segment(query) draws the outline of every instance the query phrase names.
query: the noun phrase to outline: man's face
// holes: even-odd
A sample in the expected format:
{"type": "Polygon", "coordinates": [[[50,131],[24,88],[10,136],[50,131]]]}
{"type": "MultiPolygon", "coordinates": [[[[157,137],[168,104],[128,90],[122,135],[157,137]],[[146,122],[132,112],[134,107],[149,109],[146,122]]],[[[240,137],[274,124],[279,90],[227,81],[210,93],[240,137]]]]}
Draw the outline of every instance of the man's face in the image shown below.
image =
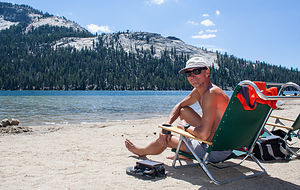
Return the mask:
{"type": "Polygon", "coordinates": [[[186,70],[186,75],[189,82],[194,88],[198,88],[202,86],[207,79],[207,69],[199,68],[193,68],[186,70]]]}

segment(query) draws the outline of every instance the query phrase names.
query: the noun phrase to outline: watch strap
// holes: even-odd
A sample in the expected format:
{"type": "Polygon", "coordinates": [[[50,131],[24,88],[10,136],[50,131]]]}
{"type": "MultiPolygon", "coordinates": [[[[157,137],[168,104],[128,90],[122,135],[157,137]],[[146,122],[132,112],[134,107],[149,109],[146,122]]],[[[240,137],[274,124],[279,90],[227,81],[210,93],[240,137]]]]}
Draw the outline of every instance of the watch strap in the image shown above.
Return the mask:
{"type": "Polygon", "coordinates": [[[184,130],[187,131],[187,130],[190,126],[190,124],[185,124],[184,126],[184,130]]]}

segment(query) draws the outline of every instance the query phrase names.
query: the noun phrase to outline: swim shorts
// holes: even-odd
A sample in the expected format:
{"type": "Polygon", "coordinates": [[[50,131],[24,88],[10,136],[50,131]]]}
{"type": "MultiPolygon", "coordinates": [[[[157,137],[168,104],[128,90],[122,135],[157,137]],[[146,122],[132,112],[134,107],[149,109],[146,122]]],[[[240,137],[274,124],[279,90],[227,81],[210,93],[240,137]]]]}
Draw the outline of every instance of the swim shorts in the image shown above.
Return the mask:
{"type": "MultiPolygon", "coordinates": [[[[193,139],[189,139],[188,137],[187,141],[189,145],[193,148],[195,152],[198,156],[199,158],[203,159],[204,156],[208,147],[208,145],[199,141],[193,139]]],[[[230,150],[226,151],[212,151],[208,156],[208,161],[211,162],[218,162],[223,161],[228,157],[231,155],[232,151],[230,150]]],[[[190,150],[186,149],[186,152],[191,152],[190,150]]]]}

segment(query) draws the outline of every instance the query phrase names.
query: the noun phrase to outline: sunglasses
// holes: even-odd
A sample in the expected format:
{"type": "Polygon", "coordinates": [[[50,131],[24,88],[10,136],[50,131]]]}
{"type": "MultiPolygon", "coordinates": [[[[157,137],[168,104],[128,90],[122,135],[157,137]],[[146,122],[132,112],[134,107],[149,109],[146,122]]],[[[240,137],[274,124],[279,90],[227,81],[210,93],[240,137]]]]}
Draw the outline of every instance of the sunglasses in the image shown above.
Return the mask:
{"type": "Polygon", "coordinates": [[[190,71],[186,71],[185,73],[187,77],[189,77],[193,74],[192,73],[195,75],[197,75],[201,74],[202,69],[203,70],[206,70],[207,68],[208,67],[204,67],[200,68],[194,69],[190,71]]]}

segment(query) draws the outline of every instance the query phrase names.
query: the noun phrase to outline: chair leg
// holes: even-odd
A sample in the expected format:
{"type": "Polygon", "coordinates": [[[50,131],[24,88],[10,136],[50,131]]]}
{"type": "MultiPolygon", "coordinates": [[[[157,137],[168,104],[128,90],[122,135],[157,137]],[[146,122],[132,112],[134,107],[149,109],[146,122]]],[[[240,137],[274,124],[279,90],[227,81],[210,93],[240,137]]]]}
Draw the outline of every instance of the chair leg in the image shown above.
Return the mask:
{"type": "Polygon", "coordinates": [[[297,157],[300,156],[288,146],[287,145],[287,150],[291,153],[297,157]]]}
{"type": "MultiPolygon", "coordinates": [[[[181,135],[180,136],[179,142],[175,153],[175,154],[172,165],[172,167],[177,168],[181,167],[185,167],[199,165],[198,163],[194,163],[183,165],[179,156],[179,153],[182,142],[185,142],[183,143],[187,144],[187,141],[184,139],[187,138],[181,135]],[[176,166],[176,162],[178,161],[180,165],[178,166],[176,166]]],[[[190,145],[186,145],[189,147],[190,150],[192,148],[188,146],[190,145]]]]}
{"type": "MultiPolygon", "coordinates": [[[[183,143],[184,141],[186,145],[198,162],[197,165],[200,165],[202,169],[209,178],[214,184],[219,185],[242,179],[251,177],[263,174],[267,174],[266,170],[265,169],[261,164],[258,159],[253,156],[253,154],[249,153],[245,156],[245,158],[237,165],[240,165],[246,158],[250,156],[251,157],[253,161],[255,161],[262,170],[261,172],[254,173],[250,175],[241,176],[225,180],[222,181],[218,180],[212,175],[207,166],[207,162],[206,162],[208,154],[208,153],[205,154],[204,159],[200,159],[198,156],[186,141],[186,137],[182,136],[180,136],[179,144],[178,144],[175,156],[173,162],[172,166],[175,168],[178,168],[178,167],[176,167],[176,161],[178,160],[180,164],[180,167],[183,167],[179,157],[179,150],[183,140],[183,143]]],[[[192,165],[196,165],[194,164],[189,164],[189,166],[192,165]]]]}
{"type": "Polygon", "coordinates": [[[178,144],[175,155],[173,161],[172,165],[175,169],[176,167],[176,161],[178,160],[180,164],[180,166],[182,166],[181,159],[180,161],[179,154],[180,148],[183,141],[183,137],[184,136],[180,135],[179,143],[178,144]]]}
{"type": "Polygon", "coordinates": [[[258,159],[252,154],[250,154],[250,156],[252,159],[253,160],[254,160],[263,171],[263,173],[267,173],[266,170],[262,165],[258,159]]]}
{"type": "MultiPolygon", "coordinates": [[[[249,156],[255,161],[262,170],[261,172],[254,173],[250,175],[241,176],[232,178],[231,179],[227,179],[222,181],[215,179],[208,169],[206,164],[202,162],[200,162],[200,164],[202,168],[205,172],[208,177],[217,185],[225,184],[234,181],[247,178],[253,177],[258,175],[267,174],[266,170],[265,169],[258,160],[251,154],[247,154],[246,158],[249,156]]],[[[243,161],[241,161],[239,165],[245,160],[244,158],[243,161]]]]}

